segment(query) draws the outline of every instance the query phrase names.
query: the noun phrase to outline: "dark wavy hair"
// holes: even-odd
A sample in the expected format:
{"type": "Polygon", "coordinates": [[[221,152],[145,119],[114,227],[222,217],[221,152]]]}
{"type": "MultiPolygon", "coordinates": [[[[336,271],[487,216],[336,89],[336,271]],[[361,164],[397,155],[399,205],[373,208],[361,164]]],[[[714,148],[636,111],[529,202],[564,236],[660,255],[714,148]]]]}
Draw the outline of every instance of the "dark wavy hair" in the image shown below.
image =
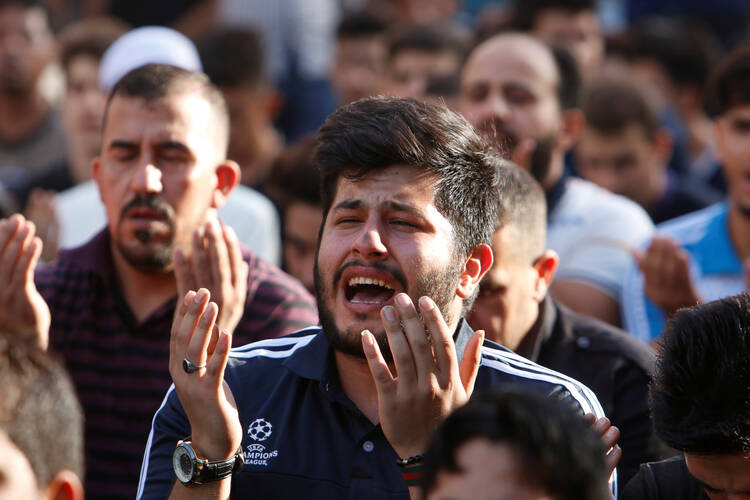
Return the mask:
{"type": "Polygon", "coordinates": [[[454,232],[454,248],[463,259],[480,243],[489,244],[494,229],[498,211],[497,188],[497,168],[505,162],[494,155],[486,144],[463,117],[445,108],[409,99],[374,97],[357,101],[341,108],[329,116],[318,132],[318,145],[312,161],[321,173],[321,193],[325,219],[335,196],[338,179],[343,176],[348,179],[359,179],[374,171],[382,170],[394,165],[404,165],[425,170],[436,177],[435,206],[451,222],[454,232]]]}
{"type": "Polygon", "coordinates": [[[730,454],[750,451],[750,295],[746,292],[739,295],[696,306],[678,311],[668,323],[662,341],[662,350],[657,359],[656,370],[650,389],[650,405],[656,432],[665,443],[674,448],[691,453],[730,454]]]}

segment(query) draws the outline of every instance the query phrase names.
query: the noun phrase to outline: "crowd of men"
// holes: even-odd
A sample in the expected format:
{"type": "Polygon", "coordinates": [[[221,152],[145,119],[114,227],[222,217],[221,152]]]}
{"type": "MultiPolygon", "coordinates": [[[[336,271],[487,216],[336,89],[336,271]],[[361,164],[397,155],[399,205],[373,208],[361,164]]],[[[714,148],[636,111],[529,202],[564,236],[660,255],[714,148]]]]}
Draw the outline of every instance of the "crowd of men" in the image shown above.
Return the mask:
{"type": "Polygon", "coordinates": [[[750,10],[726,0],[716,6],[722,15],[702,15],[697,1],[676,12],[656,1],[650,10],[634,0],[388,1],[235,2],[231,0],[195,0],[152,10],[137,3],[0,0],[0,279],[7,281],[0,298],[0,448],[9,459],[0,469],[0,498],[176,499],[209,498],[597,499],[714,499],[750,494],[750,222],[750,41],[745,41],[750,10]]]}

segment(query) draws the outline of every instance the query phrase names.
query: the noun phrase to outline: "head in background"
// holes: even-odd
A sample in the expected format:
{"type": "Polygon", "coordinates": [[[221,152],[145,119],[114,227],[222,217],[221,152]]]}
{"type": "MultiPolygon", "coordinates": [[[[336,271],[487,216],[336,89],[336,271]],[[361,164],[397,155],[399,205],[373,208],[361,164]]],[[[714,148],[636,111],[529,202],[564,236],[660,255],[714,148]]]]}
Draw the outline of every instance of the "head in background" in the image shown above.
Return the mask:
{"type": "Polygon", "coordinates": [[[383,75],[385,71],[387,54],[387,36],[388,24],[383,18],[365,11],[345,15],[341,20],[336,31],[336,41],[334,61],[331,76],[331,81],[339,103],[344,105],[362,98],[374,96],[382,93],[383,75]]]}
{"type": "Polygon", "coordinates": [[[592,83],[584,95],[582,109],[587,123],[575,149],[577,170],[581,176],[612,192],[626,196],[650,211],[661,198],[667,187],[666,170],[672,151],[672,134],[660,125],[658,110],[647,94],[634,84],[628,81],[609,79],[602,79],[592,83]]]}
{"type": "Polygon", "coordinates": [[[580,417],[554,399],[514,389],[475,395],[464,407],[458,409],[439,426],[425,457],[424,492],[426,500],[536,500],[543,499],[566,500],[603,500],[611,498],[607,485],[607,474],[599,439],[580,417]]]}
{"type": "Polygon", "coordinates": [[[107,48],[118,38],[127,31],[127,27],[114,18],[99,18],[81,21],[67,26],[58,37],[58,57],[65,76],[65,92],[62,104],[62,114],[64,130],[69,149],[69,164],[72,176],[77,184],[90,178],[90,162],[99,152],[101,145],[101,126],[107,96],[99,87],[99,70],[102,57],[107,48]]]}
{"type": "Polygon", "coordinates": [[[540,305],[545,298],[557,268],[559,258],[555,252],[546,248],[546,202],[543,190],[529,173],[512,165],[499,169],[497,194],[500,204],[494,233],[492,237],[493,264],[482,280],[478,297],[470,314],[467,318],[472,327],[485,330],[487,338],[523,355],[530,356],[535,342],[535,336],[540,316],[540,305]]]}
{"type": "Polygon", "coordinates": [[[264,55],[259,34],[249,28],[219,28],[198,43],[204,71],[215,85],[221,90],[229,110],[230,124],[229,158],[239,163],[242,173],[242,183],[254,187],[259,187],[268,179],[273,162],[283,146],[282,138],[273,129],[273,121],[281,108],[281,96],[265,76],[264,55]]]}
{"type": "Polygon", "coordinates": [[[750,294],[743,294],[680,310],[670,320],[663,335],[655,373],[650,390],[650,404],[652,417],[657,434],[668,445],[683,452],[688,470],[693,477],[704,485],[705,492],[710,499],[727,498],[728,494],[742,495],[750,491],[750,374],[750,294]]]}
{"type": "Polygon", "coordinates": [[[596,75],[600,68],[604,54],[604,38],[598,18],[596,0],[516,0],[514,6],[514,29],[526,32],[552,46],[565,48],[573,55],[584,78],[588,79],[596,75]]]}
{"type": "Polygon", "coordinates": [[[563,49],[553,49],[528,34],[510,32],[494,36],[475,47],[469,55],[461,73],[461,93],[459,108],[480,134],[493,143],[497,149],[508,157],[515,159],[518,149],[530,149],[525,166],[546,190],[555,185],[563,173],[565,153],[574,143],[583,127],[583,117],[578,109],[581,81],[577,66],[571,55],[563,49]]]}
{"type": "Polygon", "coordinates": [[[420,99],[424,96],[428,79],[439,77],[453,77],[458,74],[465,55],[465,46],[461,39],[443,26],[439,25],[413,25],[393,33],[388,42],[388,52],[384,90],[387,95],[398,97],[409,97],[420,99]]]}
{"type": "Polygon", "coordinates": [[[38,93],[38,83],[43,71],[54,56],[54,38],[49,26],[47,14],[42,2],[33,0],[0,0],[0,94],[12,99],[24,100],[38,93]]]}
{"type": "Polygon", "coordinates": [[[716,155],[721,165],[727,185],[727,193],[733,208],[744,217],[750,217],[750,184],[747,180],[750,175],[750,170],[747,159],[750,155],[750,46],[740,46],[725,57],[714,71],[709,81],[709,104],[713,117],[716,155]]]}
{"type": "Polygon", "coordinates": [[[269,180],[267,192],[280,208],[282,213],[283,227],[282,243],[283,247],[283,264],[284,270],[299,280],[310,291],[314,294],[314,276],[313,272],[320,228],[323,217],[320,193],[320,175],[312,162],[315,146],[315,136],[309,135],[290,146],[281,154],[275,163],[269,180]]]}
{"type": "Polygon", "coordinates": [[[35,343],[3,333],[0,336],[0,376],[4,382],[0,386],[0,449],[3,459],[0,465],[0,498],[46,500],[82,500],[84,496],[82,482],[84,471],[83,430],[83,416],[71,381],[60,361],[38,347],[35,343]]]}

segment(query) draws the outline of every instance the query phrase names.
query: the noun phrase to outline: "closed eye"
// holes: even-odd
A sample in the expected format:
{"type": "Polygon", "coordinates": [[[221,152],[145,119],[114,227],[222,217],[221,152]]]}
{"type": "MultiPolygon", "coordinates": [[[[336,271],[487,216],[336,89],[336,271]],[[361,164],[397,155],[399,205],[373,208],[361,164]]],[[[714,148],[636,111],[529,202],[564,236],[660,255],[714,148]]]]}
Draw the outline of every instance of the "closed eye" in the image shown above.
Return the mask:
{"type": "Polygon", "coordinates": [[[391,224],[408,227],[415,228],[419,227],[415,224],[405,220],[394,220],[390,222],[392,223],[391,224]]]}

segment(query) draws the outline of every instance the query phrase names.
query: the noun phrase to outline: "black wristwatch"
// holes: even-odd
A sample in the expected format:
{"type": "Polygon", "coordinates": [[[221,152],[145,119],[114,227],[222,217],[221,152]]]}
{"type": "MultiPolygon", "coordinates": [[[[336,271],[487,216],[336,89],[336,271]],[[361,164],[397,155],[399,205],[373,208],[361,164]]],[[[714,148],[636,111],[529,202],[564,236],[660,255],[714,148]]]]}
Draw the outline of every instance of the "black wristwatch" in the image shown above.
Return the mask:
{"type": "Polygon", "coordinates": [[[192,447],[190,441],[181,439],[178,443],[173,455],[173,468],[177,478],[185,485],[199,485],[223,479],[240,471],[244,464],[244,457],[241,446],[234,456],[224,460],[210,461],[200,458],[192,447]]]}

